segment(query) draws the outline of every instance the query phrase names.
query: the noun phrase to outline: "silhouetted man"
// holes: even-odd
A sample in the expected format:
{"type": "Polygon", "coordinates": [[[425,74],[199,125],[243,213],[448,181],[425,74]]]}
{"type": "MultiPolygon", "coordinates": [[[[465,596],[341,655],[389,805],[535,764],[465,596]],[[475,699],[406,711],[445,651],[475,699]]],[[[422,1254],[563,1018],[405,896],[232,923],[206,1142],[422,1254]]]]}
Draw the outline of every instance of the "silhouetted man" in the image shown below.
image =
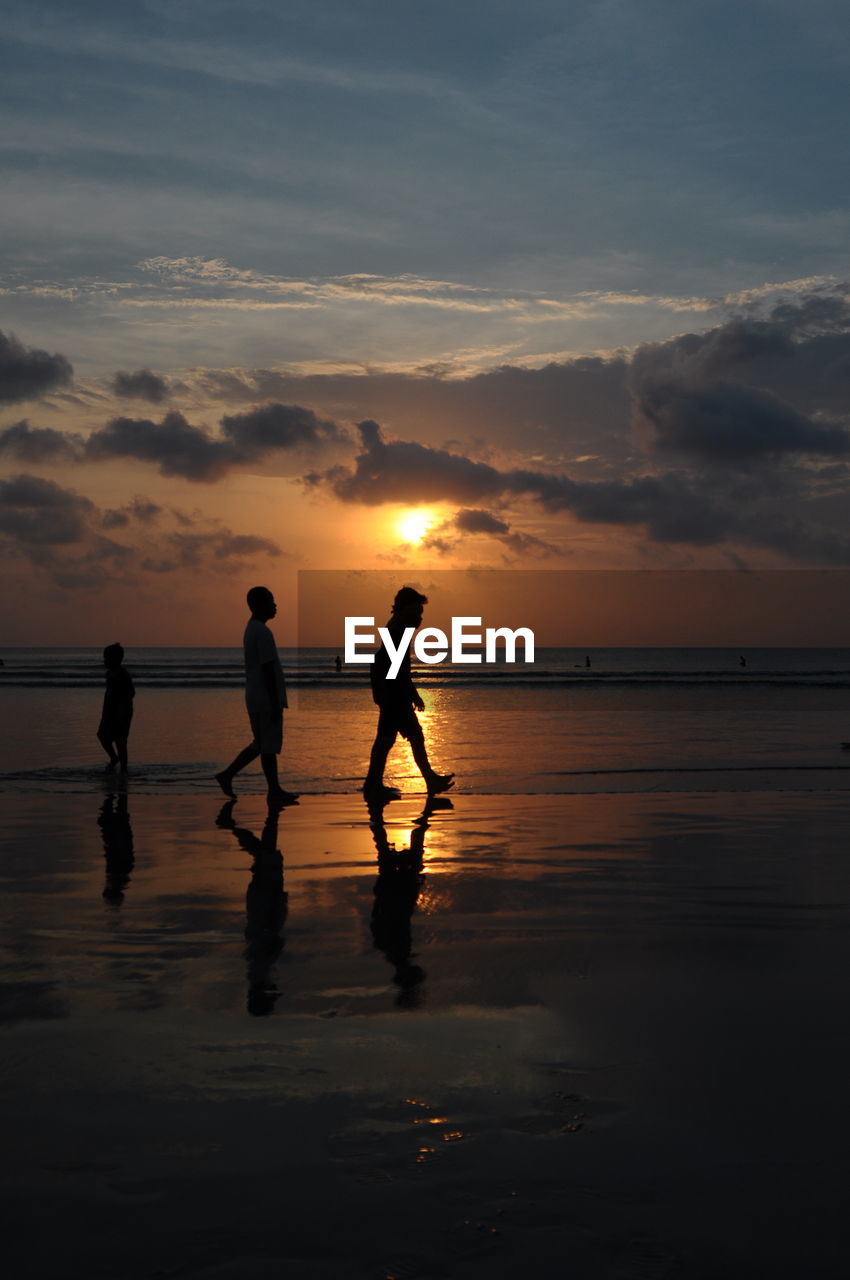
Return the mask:
{"type": "MultiPolygon", "coordinates": [[[[421,727],[415,711],[424,709],[424,704],[412,680],[410,668],[410,644],[406,649],[395,680],[388,677],[391,660],[383,644],[371,667],[370,675],[373,699],[380,709],[375,741],[372,748],[368,773],[363,786],[364,795],[368,801],[398,799],[399,792],[384,786],[383,775],[389,753],[399,733],[409,741],[412,753],[430,796],[448,790],[453,784],[454,774],[439,775],[430,764],[421,727]]],[[[395,596],[391,617],[386,625],[396,650],[406,628],[420,626],[427,597],[410,587],[402,587],[395,596]]]]}
{"type": "Polygon", "coordinates": [[[269,804],[297,803],[298,796],[282,789],[278,780],[277,757],[282,748],[283,710],[287,705],[285,682],[274,638],[266,623],[276,615],[277,609],[273,594],[267,587],[252,587],[247,594],[247,602],[252,613],[245,630],[243,643],[246,685],[246,705],[253,735],[253,741],[242,750],[228,767],[215,776],[225,795],[233,797],[233,777],[259,756],[268,787],[269,804]]]}

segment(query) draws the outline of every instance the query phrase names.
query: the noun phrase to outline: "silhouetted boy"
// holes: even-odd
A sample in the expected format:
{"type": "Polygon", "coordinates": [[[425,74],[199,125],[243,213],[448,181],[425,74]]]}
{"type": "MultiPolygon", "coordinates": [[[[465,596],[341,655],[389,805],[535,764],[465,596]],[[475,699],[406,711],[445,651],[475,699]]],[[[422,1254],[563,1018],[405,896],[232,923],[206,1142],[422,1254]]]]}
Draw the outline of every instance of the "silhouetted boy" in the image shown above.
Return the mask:
{"type": "Polygon", "coordinates": [[[109,757],[108,771],[113,771],[117,765],[124,774],[128,768],[127,745],[133,714],[134,685],[131,676],[123,665],[124,651],[119,642],[106,647],[103,652],[103,664],[106,669],[106,686],[101,719],[97,732],[98,739],[109,757]]]}
{"type": "MultiPolygon", "coordinates": [[[[408,740],[415,761],[420,770],[430,796],[448,790],[453,784],[454,774],[440,775],[430,764],[420,723],[415,710],[424,710],[424,704],[412,680],[410,668],[410,645],[406,650],[395,679],[389,679],[390,656],[383,644],[370,670],[373,699],[380,709],[375,741],[371,751],[369,770],[363,786],[363,793],[367,800],[398,798],[399,792],[384,786],[383,777],[388,755],[399,733],[408,740]]],[[[397,650],[405,628],[420,626],[427,597],[410,587],[402,587],[396,595],[390,619],[386,626],[397,650]]]]}
{"type": "Polygon", "coordinates": [[[277,757],[282,748],[283,710],[287,705],[285,682],[273,634],[266,624],[278,612],[272,591],[259,585],[250,589],[246,595],[251,614],[244,633],[243,644],[246,686],[245,697],[253,738],[252,742],[242,750],[228,767],[215,776],[225,795],[233,797],[233,777],[259,756],[268,787],[269,803],[284,804],[297,802],[298,796],[281,788],[278,780],[277,757]]]}

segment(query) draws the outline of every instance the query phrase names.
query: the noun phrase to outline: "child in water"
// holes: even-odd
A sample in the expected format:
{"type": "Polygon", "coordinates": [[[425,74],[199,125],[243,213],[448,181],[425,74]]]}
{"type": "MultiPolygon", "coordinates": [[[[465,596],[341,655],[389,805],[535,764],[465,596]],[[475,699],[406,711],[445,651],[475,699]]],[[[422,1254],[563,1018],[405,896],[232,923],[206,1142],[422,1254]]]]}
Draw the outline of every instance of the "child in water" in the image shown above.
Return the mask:
{"type": "Polygon", "coordinates": [[[103,663],[106,670],[106,688],[101,719],[97,732],[97,737],[109,757],[108,772],[119,766],[121,773],[126,774],[128,767],[127,744],[133,713],[134,686],[131,676],[123,665],[124,651],[120,644],[116,643],[106,647],[103,652],[103,663]]]}

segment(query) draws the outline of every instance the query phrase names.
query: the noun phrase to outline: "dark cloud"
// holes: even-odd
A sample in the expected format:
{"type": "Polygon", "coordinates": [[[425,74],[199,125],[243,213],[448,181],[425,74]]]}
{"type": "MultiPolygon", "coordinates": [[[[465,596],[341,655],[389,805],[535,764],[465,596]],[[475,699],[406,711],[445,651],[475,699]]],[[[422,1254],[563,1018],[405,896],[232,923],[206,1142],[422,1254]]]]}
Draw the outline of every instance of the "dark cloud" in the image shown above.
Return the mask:
{"type": "Polygon", "coordinates": [[[264,369],[200,373],[195,384],[202,393],[233,403],[266,398],[294,399],[338,420],[368,418],[388,423],[396,436],[445,449],[455,440],[459,452],[482,459],[495,448],[507,449],[541,467],[582,465],[584,474],[594,478],[624,477],[641,469],[641,440],[651,448],[691,450],[697,457],[744,461],[759,455],[841,453],[850,397],[850,304],[845,287],[787,301],[766,310],[761,301],[709,330],[639,347],[631,358],[621,353],[553,362],[539,369],[507,365],[462,378],[441,367],[402,373],[380,371],[301,375],[264,369]],[[664,402],[664,435],[655,441],[651,411],[664,402]]]}
{"type": "Polygon", "coordinates": [[[277,449],[290,449],[304,445],[315,445],[325,441],[334,441],[347,438],[333,422],[320,420],[313,411],[294,404],[271,403],[241,414],[225,416],[220,419],[223,432],[246,461],[258,459],[277,449]]]}
{"type": "MultiPolygon", "coordinates": [[[[678,470],[620,480],[577,481],[564,474],[522,469],[501,470],[461,455],[407,441],[385,442],[377,424],[370,420],[359,425],[364,447],[352,468],[338,467],[304,478],[309,487],[329,489],[341,501],[373,506],[384,503],[473,502],[530,498],[551,513],[566,512],[581,522],[635,528],[653,543],[710,546],[737,541],[776,550],[802,559],[844,563],[850,558],[850,539],[844,531],[848,518],[823,520],[823,514],[810,500],[808,472],[774,469],[769,473],[678,470]]],[[[451,549],[450,529],[434,531],[435,549],[451,549]]]]}
{"type": "Polygon", "coordinates": [[[64,545],[81,541],[86,534],[88,516],[95,511],[94,504],[88,499],[51,481],[23,474],[0,481],[0,533],[26,544],[64,545]]]}
{"type": "Polygon", "coordinates": [[[259,556],[277,557],[283,553],[273,541],[252,534],[236,533],[213,519],[162,508],[140,495],[120,509],[102,511],[89,499],[50,480],[23,474],[0,481],[0,548],[4,554],[21,554],[32,564],[44,570],[55,584],[66,588],[91,587],[111,581],[131,585],[144,570],[161,573],[185,570],[206,574],[228,572],[259,556]],[[131,529],[134,536],[128,544],[104,535],[103,529],[131,529]]]}
{"type": "Polygon", "coordinates": [[[107,510],[103,513],[102,522],[104,528],[111,528],[128,527],[132,521],[137,521],[144,525],[149,525],[155,522],[164,513],[164,508],[148,499],[137,495],[127,504],[120,508],[107,510]]]}
{"type": "Polygon", "coordinates": [[[38,398],[51,391],[69,384],[73,376],[73,369],[68,360],[60,354],[51,355],[44,350],[24,347],[16,337],[0,332],[0,403],[14,403],[38,398]]]}
{"type": "Polygon", "coordinates": [[[455,528],[465,533],[504,534],[509,531],[509,525],[485,510],[479,509],[462,509],[455,514],[452,522],[455,528]]]}
{"type": "Polygon", "coordinates": [[[91,435],[86,443],[85,456],[92,461],[120,458],[131,458],[155,464],[162,474],[179,476],[190,481],[212,483],[236,468],[255,464],[279,452],[294,450],[304,446],[315,448],[343,438],[335,424],[320,421],[313,412],[296,405],[270,404],[240,415],[225,416],[222,420],[223,435],[215,436],[205,428],[192,426],[181,412],[172,409],[159,424],[147,419],[117,417],[91,435]]]}
{"type": "Polygon", "coordinates": [[[785,453],[843,455],[850,453],[850,433],[841,426],[820,423],[809,418],[769,392],[731,383],[717,382],[706,384],[649,380],[636,390],[636,414],[652,431],[654,448],[660,451],[673,450],[731,462],[785,453]]]}
{"type": "Polygon", "coordinates": [[[662,452],[672,449],[703,459],[748,465],[753,458],[786,455],[844,455],[850,446],[847,424],[850,389],[850,305],[843,296],[818,296],[774,307],[765,318],[737,317],[702,334],[685,334],[666,342],[639,346],[633,357],[629,382],[634,404],[634,425],[647,433],[649,446],[662,452]]]}
{"type": "Polygon", "coordinates": [[[155,464],[163,475],[175,475],[194,481],[211,482],[224,476],[234,465],[233,451],[229,443],[214,438],[206,430],[191,425],[180,411],[172,410],[158,423],[145,419],[117,417],[91,435],[86,444],[86,457],[91,460],[130,458],[155,464]]]}
{"type": "Polygon", "coordinates": [[[394,430],[409,437],[440,444],[452,438],[467,444],[478,441],[557,459],[566,452],[571,455],[601,452],[613,460],[634,452],[629,433],[630,402],[627,387],[629,364],[625,356],[585,357],[534,368],[503,366],[467,377],[452,376],[447,369],[422,369],[408,373],[371,371],[304,376],[261,369],[244,372],[206,370],[197,377],[196,388],[202,394],[231,403],[273,398],[298,400],[339,421],[378,417],[393,424],[394,430]]]}
{"type": "Polygon", "coordinates": [[[459,542],[457,535],[484,535],[498,541],[512,554],[546,556],[557,554],[557,547],[534,536],[515,530],[504,520],[483,509],[465,508],[455,513],[452,518],[438,526],[431,536],[424,540],[423,545],[444,554],[455,551],[459,542]]]}
{"type": "Polygon", "coordinates": [[[113,392],[121,398],[141,399],[152,404],[162,404],[169,396],[169,385],[167,381],[147,368],[132,372],[120,371],[115,374],[111,384],[113,392]]]}
{"type": "Polygon", "coordinates": [[[71,461],[79,457],[83,446],[82,438],[76,434],[58,431],[51,428],[30,427],[28,419],[24,419],[0,430],[0,453],[13,457],[22,462],[36,465],[66,460],[71,461]]]}
{"type": "Polygon", "coordinates": [[[164,573],[173,572],[179,569],[198,568],[213,563],[227,570],[233,562],[248,559],[260,554],[277,557],[281,555],[280,548],[270,540],[252,535],[233,534],[229,529],[221,528],[208,531],[191,533],[176,530],[161,541],[156,555],[145,557],[141,566],[149,572],[164,573]]]}

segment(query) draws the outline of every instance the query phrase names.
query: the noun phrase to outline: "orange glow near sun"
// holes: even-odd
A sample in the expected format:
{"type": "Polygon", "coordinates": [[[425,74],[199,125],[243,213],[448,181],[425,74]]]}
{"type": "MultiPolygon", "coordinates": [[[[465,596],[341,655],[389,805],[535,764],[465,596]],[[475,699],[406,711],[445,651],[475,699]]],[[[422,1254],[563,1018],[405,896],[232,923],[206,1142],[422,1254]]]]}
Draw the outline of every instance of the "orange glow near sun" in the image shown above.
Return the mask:
{"type": "Polygon", "coordinates": [[[427,509],[414,509],[402,513],[396,522],[396,532],[404,542],[413,545],[419,545],[423,540],[434,523],[433,513],[427,509]]]}

